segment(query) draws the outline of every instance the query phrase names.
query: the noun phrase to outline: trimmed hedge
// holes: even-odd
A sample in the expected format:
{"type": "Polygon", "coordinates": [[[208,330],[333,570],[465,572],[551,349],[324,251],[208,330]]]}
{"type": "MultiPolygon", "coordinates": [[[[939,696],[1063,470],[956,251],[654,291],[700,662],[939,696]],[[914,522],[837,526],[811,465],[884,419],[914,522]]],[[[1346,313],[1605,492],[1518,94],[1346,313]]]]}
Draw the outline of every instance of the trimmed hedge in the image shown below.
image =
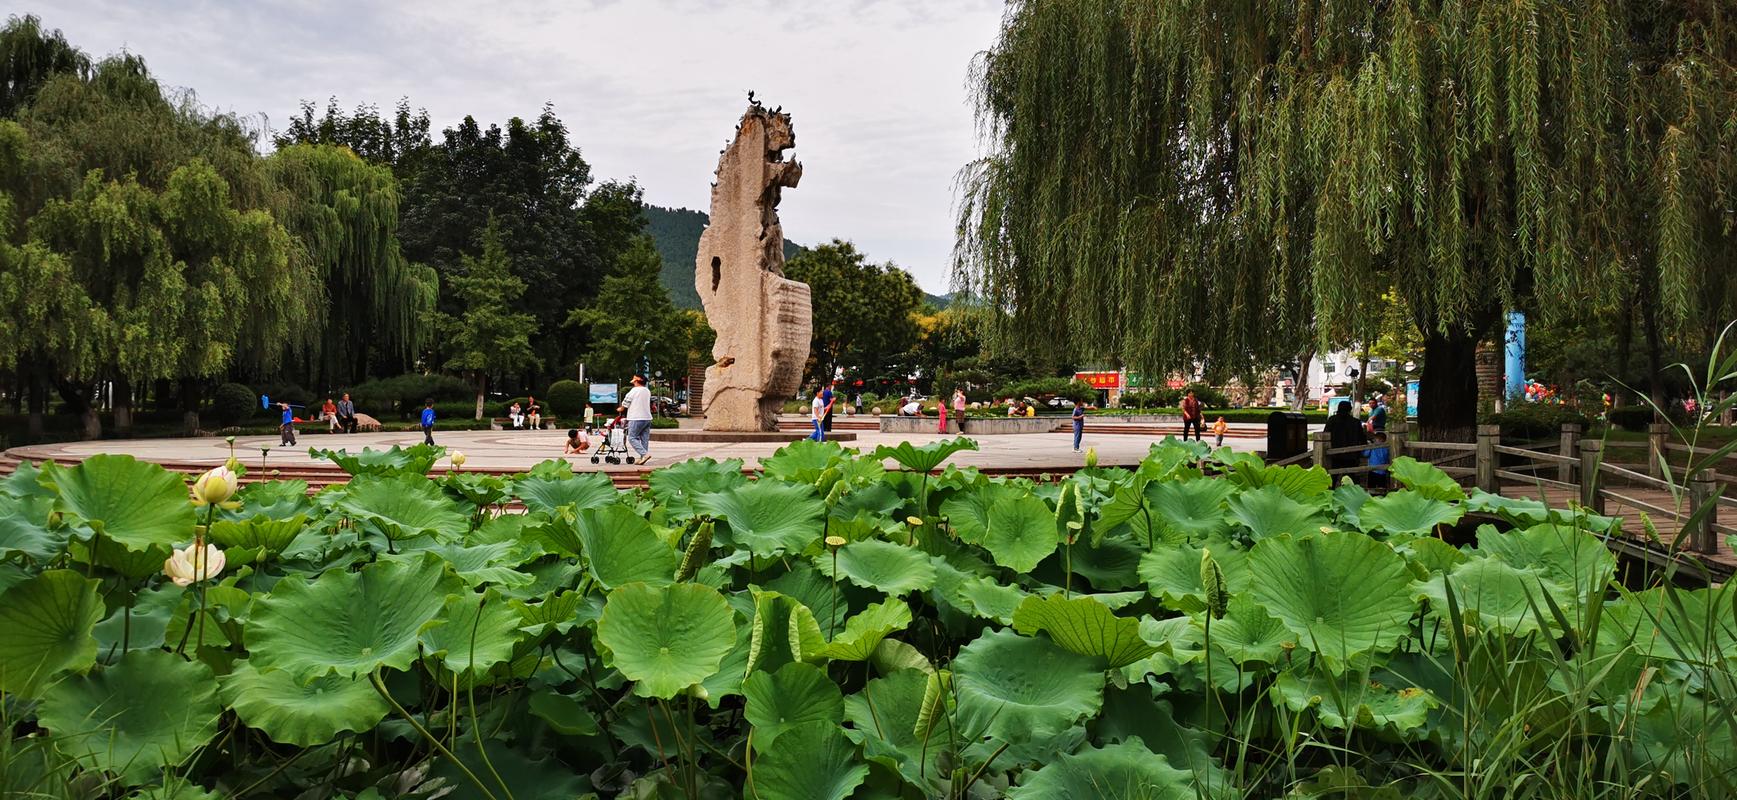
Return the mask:
{"type": "Polygon", "coordinates": [[[1642,405],[1613,408],[1607,413],[1607,420],[1611,425],[1633,432],[1645,432],[1648,425],[1655,420],[1655,413],[1650,406],[1642,405]]]}
{"type": "Polygon", "coordinates": [[[248,419],[260,409],[258,397],[250,387],[237,383],[224,383],[217,387],[212,395],[211,414],[222,426],[235,426],[248,419]]]}
{"type": "Polygon", "coordinates": [[[1572,423],[1587,426],[1590,420],[1574,409],[1556,404],[1519,402],[1509,404],[1503,413],[1484,415],[1480,422],[1487,424],[1500,425],[1503,439],[1516,439],[1533,440],[1548,439],[1558,435],[1563,424],[1572,423]]]}
{"type": "Polygon", "coordinates": [[[587,387],[572,380],[561,380],[550,385],[546,393],[545,410],[558,417],[576,417],[581,415],[585,406],[588,402],[589,396],[587,387]]]}
{"type": "Polygon", "coordinates": [[[475,386],[452,376],[416,374],[412,373],[367,382],[348,389],[360,413],[366,413],[384,420],[392,411],[404,417],[420,409],[426,400],[431,398],[437,403],[437,413],[441,403],[469,401],[472,409],[465,416],[474,414],[475,386]]]}

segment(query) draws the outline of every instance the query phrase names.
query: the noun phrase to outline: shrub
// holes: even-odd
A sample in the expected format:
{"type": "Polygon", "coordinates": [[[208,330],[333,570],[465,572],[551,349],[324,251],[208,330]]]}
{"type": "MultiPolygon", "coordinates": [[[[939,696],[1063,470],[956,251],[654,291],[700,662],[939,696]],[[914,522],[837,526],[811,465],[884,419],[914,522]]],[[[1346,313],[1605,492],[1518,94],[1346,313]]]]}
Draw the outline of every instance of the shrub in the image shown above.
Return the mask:
{"type": "Polygon", "coordinates": [[[234,426],[247,419],[260,409],[258,397],[250,387],[237,383],[225,383],[218,386],[212,396],[211,414],[223,426],[234,426]]]}
{"type": "Polygon", "coordinates": [[[1485,415],[1481,421],[1485,424],[1492,424],[1501,426],[1501,435],[1506,439],[1522,439],[1526,440],[1549,439],[1559,434],[1562,425],[1566,423],[1580,424],[1584,427],[1589,421],[1573,408],[1555,404],[1518,402],[1508,404],[1503,413],[1485,415]]]}
{"type": "Polygon", "coordinates": [[[1041,400],[1053,397],[1061,397],[1076,402],[1084,402],[1096,397],[1097,391],[1084,382],[1074,379],[1062,377],[1040,378],[1009,383],[1001,387],[994,393],[996,397],[1032,398],[1041,400]]]}
{"type": "Polygon", "coordinates": [[[1614,408],[1609,411],[1607,417],[1609,423],[1625,430],[1636,432],[1644,432],[1649,424],[1655,420],[1655,414],[1651,406],[1641,405],[1614,408]]]}
{"type": "Polygon", "coordinates": [[[300,385],[285,381],[273,381],[256,384],[249,392],[257,392],[252,399],[252,408],[258,408],[258,395],[266,395],[274,402],[284,401],[297,405],[310,405],[317,409],[324,397],[316,397],[300,385]]]}
{"type": "MultiPolygon", "coordinates": [[[[389,412],[395,411],[402,416],[421,408],[425,400],[432,398],[436,403],[467,401],[474,403],[475,387],[460,379],[443,375],[426,375],[413,373],[365,382],[348,390],[360,413],[368,413],[378,418],[389,412]]],[[[474,405],[468,415],[474,414],[474,405]]]]}
{"type": "Polygon", "coordinates": [[[589,397],[587,387],[573,380],[561,380],[550,385],[546,393],[545,404],[546,412],[558,417],[576,417],[581,415],[589,397]]]}

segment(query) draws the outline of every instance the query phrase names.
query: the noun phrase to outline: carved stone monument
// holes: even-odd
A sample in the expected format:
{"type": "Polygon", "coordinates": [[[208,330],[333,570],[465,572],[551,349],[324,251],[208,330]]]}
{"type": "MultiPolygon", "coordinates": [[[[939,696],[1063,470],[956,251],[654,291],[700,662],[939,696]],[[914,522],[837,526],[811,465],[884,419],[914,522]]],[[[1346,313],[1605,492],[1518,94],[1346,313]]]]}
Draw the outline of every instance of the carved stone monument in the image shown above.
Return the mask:
{"type": "Polygon", "coordinates": [[[750,94],[750,105],[737,127],[736,137],[721,154],[712,191],[709,224],[701,236],[696,261],[696,286],[709,323],[717,335],[713,351],[714,363],[706,369],[703,406],[707,431],[775,431],[779,408],[799,388],[809,351],[812,321],[810,287],[783,277],[783,238],[777,210],[782,188],[796,186],[801,176],[801,164],[784,160],[783,151],[795,146],[790,115],[764,109],[750,94]]]}

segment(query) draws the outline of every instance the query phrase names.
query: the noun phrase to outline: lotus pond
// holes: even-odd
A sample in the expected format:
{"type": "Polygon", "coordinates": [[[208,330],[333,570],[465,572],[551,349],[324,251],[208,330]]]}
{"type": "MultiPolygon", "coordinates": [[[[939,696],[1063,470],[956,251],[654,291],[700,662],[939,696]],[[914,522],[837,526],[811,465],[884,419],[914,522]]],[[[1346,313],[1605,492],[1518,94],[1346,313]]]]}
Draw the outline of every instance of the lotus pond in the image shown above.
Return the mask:
{"type": "Polygon", "coordinates": [[[1733,797],[1737,590],[1623,586],[1605,544],[1613,520],[1464,490],[1434,467],[1400,458],[1397,491],[1375,498],[1316,469],[1268,467],[1247,456],[1166,440],[1135,469],[1090,467],[1057,480],[1000,479],[943,465],[968,439],[858,453],[832,444],[797,442],[745,475],[739,462],[689,461],[652,472],[647,489],[618,492],[607,477],[551,461],[515,477],[457,471],[438,448],[326,454],[354,479],[311,495],[297,480],[236,485],[225,471],[199,481],[123,456],[96,456],[75,467],[26,467],[0,483],[0,793],[9,798],[734,798],[800,800],[859,798],[1210,798],[1733,797]]]}

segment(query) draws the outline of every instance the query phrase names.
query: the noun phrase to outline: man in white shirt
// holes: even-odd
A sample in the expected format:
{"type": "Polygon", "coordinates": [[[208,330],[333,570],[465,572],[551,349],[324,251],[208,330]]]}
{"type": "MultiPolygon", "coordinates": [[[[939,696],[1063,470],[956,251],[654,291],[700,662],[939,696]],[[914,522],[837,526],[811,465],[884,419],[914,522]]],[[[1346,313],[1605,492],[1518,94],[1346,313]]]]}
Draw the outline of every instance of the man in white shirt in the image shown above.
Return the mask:
{"type": "Polygon", "coordinates": [[[619,410],[625,413],[627,424],[627,440],[640,457],[637,463],[642,464],[649,462],[649,449],[652,418],[650,393],[646,386],[646,377],[635,374],[632,379],[632,387],[624,397],[619,410]]]}
{"type": "Polygon", "coordinates": [[[815,441],[825,441],[825,431],[823,423],[826,412],[826,404],[820,391],[815,391],[811,401],[811,421],[814,429],[809,438],[815,441]]]}
{"type": "Polygon", "coordinates": [[[905,405],[900,408],[900,414],[904,416],[918,416],[921,412],[921,408],[920,404],[917,400],[913,399],[908,401],[905,405]]]}

